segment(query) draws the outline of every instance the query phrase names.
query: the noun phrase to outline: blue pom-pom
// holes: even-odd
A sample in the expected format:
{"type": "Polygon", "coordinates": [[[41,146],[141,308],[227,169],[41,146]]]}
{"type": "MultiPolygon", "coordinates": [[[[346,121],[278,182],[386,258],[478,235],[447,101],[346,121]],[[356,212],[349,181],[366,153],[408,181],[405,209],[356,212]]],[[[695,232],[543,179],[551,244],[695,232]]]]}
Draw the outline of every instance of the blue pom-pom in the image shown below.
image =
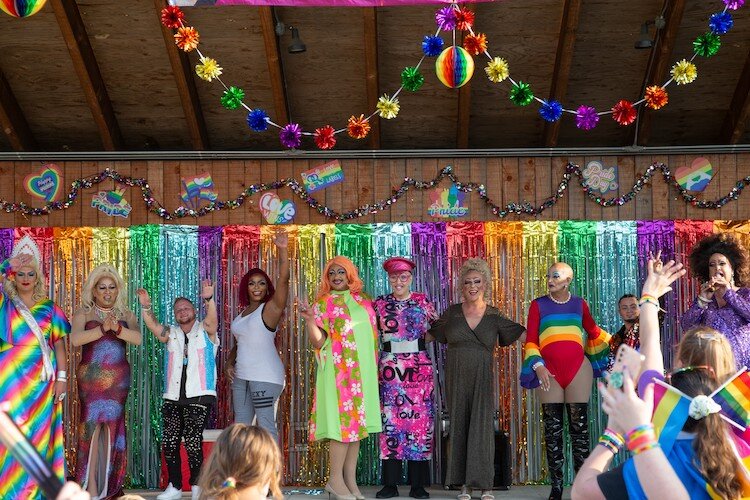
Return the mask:
{"type": "Polygon", "coordinates": [[[560,119],[563,109],[561,103],[555,100],[549,101],[543,101],[541,108],[539,109],[539,113],[543,119],[549,122],[554,122],[560,119]]]}
{"type": "Polygon", "coordinates": [[[248,125],[253,131],[260,132],[264,131],[268,129],[268,121],[267,123],[268,115],[264,110],[260,109],[253,109],[248,113],[247,117],[247,121],[248,125]]]}
{"type": "Polygon", "coordinates": [[[720,35],[726,34],[733,26],[733,20],[731,15],[729,12],[713,13],[709,20],[709,27],[711,31],[715,34],[720,35]]]}
{"type": "Polygon", "coordinates": [[[438,36],[430,35],[426,35],[422,42],[422,49],[425,55],[431,57],[438,56],[442,52],[444,45],[444,41],[438,36]]]}

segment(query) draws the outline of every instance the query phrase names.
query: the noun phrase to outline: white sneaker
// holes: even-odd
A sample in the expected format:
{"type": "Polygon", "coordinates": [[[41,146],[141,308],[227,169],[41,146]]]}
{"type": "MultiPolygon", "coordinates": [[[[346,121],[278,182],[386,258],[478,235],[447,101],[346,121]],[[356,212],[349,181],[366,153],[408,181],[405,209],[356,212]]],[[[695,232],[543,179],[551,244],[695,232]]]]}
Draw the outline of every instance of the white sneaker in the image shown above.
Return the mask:
{"type": "Polygon", "coordinates": [[[157,496],[157,500],[179,500],[182,496],[182,491],[175,488],[170,482],[168,487],[161,493],[157,496]]]}
{"type": "Polygon", "coordinates": [[[192,500],[199,500],[201,490],[199,486],[195,485],[194,484],[191,488],[192,494],[192,500]]]}

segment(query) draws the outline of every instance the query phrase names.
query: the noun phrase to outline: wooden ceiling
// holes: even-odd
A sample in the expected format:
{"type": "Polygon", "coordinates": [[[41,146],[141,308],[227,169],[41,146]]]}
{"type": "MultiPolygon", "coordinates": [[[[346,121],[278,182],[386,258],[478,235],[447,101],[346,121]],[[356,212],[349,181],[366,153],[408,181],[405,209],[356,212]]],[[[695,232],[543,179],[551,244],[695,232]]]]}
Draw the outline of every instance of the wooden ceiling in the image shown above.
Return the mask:
{"type": "MultiPolygon", "coordinates": [[[[260,134],[247,128],[244,111],[224,109],[219,102],[224,88],[194,76],[197,53],[183,54],[171,41],[172,32],[159,24],[159,12],[166,0],[50,0],[38,14],[23,20],[0,14],[0,151],[281,150],[276,128],[260,134]]],[[[244,88],[248,106],[264,108],[276,123],[297,122],[310,131],[327,123],[342,129],[350,115],[372,112],[378,97],[398,89],[402,68],[415,65],[421,56],[421,37],[435,32],[434,5],[407,7],[345,8],[250,7],[246,6],[184,8],[188,23],[200,31],[202,51],[224,67],[223,81],[244,88]],[[287,53],[291,35],[275,36],[273,29],[277,20],[297,28],[308,50],[300,54],[287,53]]],[[[750,5],[732,12],[735,27],[723,37],[720,52],[710,59],[697,58],[698,79],[690,85],[669,85],[669,105],[658,111],[642,111],[638,126],[621,127],[605,115],[595,129],[587,132],[577,129],[572,115],[566,114],[558,124],[548,125],[539,117],[537,104],[517,108],[508,98],[509,83],[493,84],[484,76],[485,57],[477,56],[474,79],[461,89],[447,89],[437,80],[431,58],[424,62],[425,85],[417,93],[401,92],[401,112],[395,120],[374,120],[371,136],[359,142],[339,133],[336,149],[427,149],[658,146],[750,144],[750,5]]],[[[557,98],[570,110],[584,103],[605,111],[620,99],[638,100],[645,84],[664,83],[674,62],[692,56],[692,41],[707,29],[708,16],[723,9],[722,1],[650,0],[536,0],[532,2],[505,0],[472,5],[476,13],[475,30],[487,34],[490,53],[507,59],[513,78],[530,83],[536,96],[557,98]],[[633,48],[642,24],[662,14],[666,22],[652,51],[633,48]]],[[[313,140],[307,137],[301,149],[316,150],[313,140]]]]}

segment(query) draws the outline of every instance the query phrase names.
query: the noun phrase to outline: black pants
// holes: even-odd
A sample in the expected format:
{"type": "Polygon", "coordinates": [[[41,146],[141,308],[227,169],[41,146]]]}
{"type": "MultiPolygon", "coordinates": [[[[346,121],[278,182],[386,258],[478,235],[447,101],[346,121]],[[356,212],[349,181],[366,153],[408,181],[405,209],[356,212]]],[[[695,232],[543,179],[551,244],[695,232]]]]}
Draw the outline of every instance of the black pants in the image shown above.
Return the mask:
{"type": "MultiPolygon", "coordinates": [[[[429,461],[425,460],[418,461],[408,460],[408,480],[412,488],[424,487],[430,485],[429,461]]],[[[401,476],[402,466],[402,460],[396,459],[382,459],[382,482],[384,486],[395,486],[399,484],[401,476]]]]}
{"type": "Polygon", "coordinates": [[[162,410],[164,423],[163,436],[163,450],[167,467],[169,480],[176,489],[182,489],[182,475],[181,468],[180,443],[184,439],[190,471],[190,485],[197,484],[203,459],[202,438],[205,425],[210,407],[206,405],[196,404],[181,405],[171,401],[165,401],[162,410]]]}

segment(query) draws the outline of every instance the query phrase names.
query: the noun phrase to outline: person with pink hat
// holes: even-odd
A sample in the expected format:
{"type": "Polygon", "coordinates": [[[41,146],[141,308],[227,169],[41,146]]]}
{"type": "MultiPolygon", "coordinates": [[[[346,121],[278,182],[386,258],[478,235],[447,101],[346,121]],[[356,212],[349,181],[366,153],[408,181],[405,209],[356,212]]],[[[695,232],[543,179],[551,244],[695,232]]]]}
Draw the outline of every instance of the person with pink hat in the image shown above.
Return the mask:
{"type": "Polygon", "coordinates": [[[378,325],[381,338],[381,349],[379,361],[379,378],[383,431],[380,435],[380,455],[382,462],[382,480],[384,487],[376,493],[376,498],[391,498],[399,495],[396,485],[401,474],[402,460],[408,460],[408,473],[411,486],[409,497],[421,499],[430,498],[424,486],[430,484],[429,464],[433,448],[435,406],[433,398],[433,369],[431,359],[426,349],[426,334],[438,316],[433,305],[425,294],[411,291],[415,263],[403,257],[393,257],[384,262],[383,267],[387,274],[392,293],[378,297],[374,304],[378,317],[378,325]]]}

